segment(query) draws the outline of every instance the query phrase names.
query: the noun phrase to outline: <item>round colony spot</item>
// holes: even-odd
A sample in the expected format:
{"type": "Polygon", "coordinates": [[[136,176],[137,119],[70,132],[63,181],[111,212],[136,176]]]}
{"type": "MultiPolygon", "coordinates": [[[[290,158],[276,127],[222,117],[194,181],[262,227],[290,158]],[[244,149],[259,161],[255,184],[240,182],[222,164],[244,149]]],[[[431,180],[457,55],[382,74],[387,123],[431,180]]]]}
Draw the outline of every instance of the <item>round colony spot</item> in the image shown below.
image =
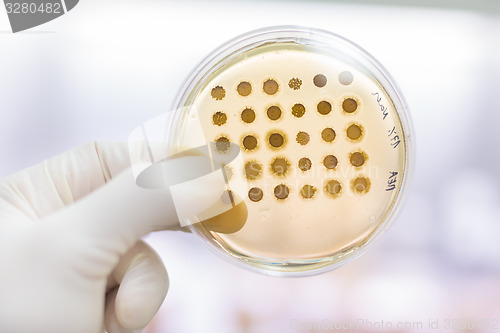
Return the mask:
{"type": "Polygon", "coordinates": [[[365,162],[365,156],[363,153],[359,152],[355,152],[350,155],[350,161],[353,166],[357,167],[361,167],[365,162]]]}
{"type": "Polygon", "coordinates": [[[353,81],[353,75],[351,72],[347,71],[344,71],[339,74],[339,82],[343,85],[350,85],[353,81]]]}
{"type": "Polygon", "coordinates": [[[220,136],[220,137],[216,139],[215,144],[217,150],[221,152],[225,152],[229,150],[230,146],[230,141],[227,137],[223,136],[220,136]]]}
{"type": "Polygon", "coordinates": [[[361,127],[360,126],[356,124],[352,124],[347,128],[346,133],[349,139],[353,140],[357,140],[361,138],[363,132],[361,127]]]}
{"type": "Polygon", "coordinates": [[[304,185],[301,189],[300,194],[301,192],[301,196],[305,199],[312,199],[316,192],[316,188],[314,186],[310,185],[304,185]]]}
{"type": "Polygon", "coordinates": [[[250,161],[245,164],[245,174],[247,179],[250,180],[254,180],[259,179],[262,174],[262,165],[255,161],[250,161]]]}
{"type": "Polygon", "coordinates": [[[333,155],[328,155],[324,158],[323,162],[324,166],[328,169],[335,169],[338,163],[338,162],[337,158],[333,155]]]}
{"type": "Polygon", "coordinates": [[[267,109],[267,115],[269,119],[274,120],[278,120],[281,116],[281,109],[277,106],[273,106],[275,105],[271,106],[267,109]]]}
{"type": "Polygon", "coordinates": [[[294,78],[290,79],[288,84],[291,89],[295,90],[299,90],[302,84],[302,80],[301,80],[298,78],[294,78]]]}
{"type": "Polygon", "coordinates": [[[336,136],[336,135],[335,131],[331,128],[326,128],[322,131],[321,135],[322,139],[326,142],[333,142],[336,136]]]}
{"type": "Polygon", "coordinates": [[[289,195],[289,190],[288,186],[284,185],[285,184],[280,184],[274,188],[274,194],[277,199],[282,200],[286,199],[289,195]]]}
{"type": "Polygon", "coordinates": [[[305,109],[304,105],[297,103],[292,108],[292,113],[295,117],[299,118],[303,116],[304,115],[306,110],[305,109]]]}
{"type": "Polygon", "coordinates": [[[320,114],[325,115],[329,114],[331,112],[332,108],[331,104],[329,102],[325,101],[320,101],[317,105],[317,110],[320,114]]]}
{"type": "Polygon", "coordinates": [[[241,114],[241,119],[246,123],[251,123],[255,120],[256,116],[255,112],[251,108],[247,108],[243,110],[241,114]]]}
{"type": "Polygon", "coordinates": [[[288,172],[290,167],[290,163],[289,162],[286,158],[282,157],[276,157],[272,162],[270,166],[271,172],[277,176],[281,177],[285,176],[288,172]]]}
{"type": "Polygon", "coordinates": [[[325,75],[321,74],[318,74],[313,78],[313,82],[315,86],[320,87],[320,88],[325,86],[327,83],[327,79],[325,75]]]}
{"type": "Polygon", "coordinates": [[[302,131],[298,133],[297,132],[296,141],[301,145],[306,145],[309,143],[310,139],[310,137],[308,133],[302,131]]]}
{"type": "Polygon", "coordinates": [[[352,187],[354,192],[360,194],[364,194],[368,192],[369,191],[370,183],[368,179],[364,177],[357,177],[352,183],[352,187]]]}
{"type": "Polygon", "coordinates": [[[270,145],[275,148],[279,148],[279,147],[283,146],[284,142],[284,138],[282,134],[278,133],[273,133],[269,136],[269,140],[268,140],[270,145]]]}
{"type": "Polygon", "coordinates": [[[363,177],[359,177],[355,179],[354,179],[352,183],[352,188],[354,192],[359,194],[363,194],[367,193],[370,189],[370,182],[367,178],[363,177]]]}
{"type": "Polygon", "coordinates": [[[249,190],[248,195],[249,199],[254,202],[258,202],[262,200],[263,196],[263,190],[258,187],[254,187],[249,190]]]}
{"type": "Polygon", "coordinates": [[[212,89],[211,94],[212,98],[213,98],[217,100],[221,100],[225,97],[226,93],[225,89],[224,88],[220,86],[217,86],[212,89]]]}
{"type": "Polygon", "coordinates": [[[227,116],[224,112],[220,111],[219,111],[215,113],[212,118],[213,118],[213,124],[219,126],[220,126],[224,125],[227,121],[227,116]]]}
{"type": "Polygon", "coordinates": [[[237,87],[238,94],[245,97],[246,96],[250,95],[250,94],[252,91],[252,87],[250,83],[245,81],[244,81],[240,83],[239,84],[237,87]]]}
{"type": "Polygon", "coordinates": [[[358,107],[357,101],[355,99],[351,98],[347,98],[343,101],[342,106],[343,110],[347,113],[352,113],[356,111],[358,107]]]}
{"type": "Polygon", "coordinates": [[[330,195],[334,197],[338,196],[340,194],[342,187],[339,181],[335,180],[330,180],[326,183],[325,188],[325,192],[330,195]]]}
{"type": "Polygon", "coordinates": [[[279,89],[279,85],[278,84],[275,80],[271,79],[269,79],[264,82],[263,87],[264,92],[269,95],[273,95],[276,94],[279,89]]]}
{"type": "Polygon", "coordinates": [[[256,137],[252,135],[247,135],[243,140],[243,144],[244,148],[248,150],[252,150],[256,148],[257,146],[257,141],[256,137]]]}
{"type": "Polygon", "coordinates": [[[305,157],[303,158],[301,158],[298,163],[298,166],[301,171],[307,171],[311,169],[312,165],[312,163],[310,159],[305,157]]]}

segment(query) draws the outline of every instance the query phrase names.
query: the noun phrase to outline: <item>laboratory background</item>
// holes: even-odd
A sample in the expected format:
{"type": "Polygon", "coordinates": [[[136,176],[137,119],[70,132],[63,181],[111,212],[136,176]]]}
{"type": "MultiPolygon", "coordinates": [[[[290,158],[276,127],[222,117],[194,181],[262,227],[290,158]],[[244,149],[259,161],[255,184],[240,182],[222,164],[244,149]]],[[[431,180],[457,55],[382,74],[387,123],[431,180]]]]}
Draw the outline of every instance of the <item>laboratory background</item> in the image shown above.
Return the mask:
{"type": "Polygon", "coordinates": [[[74,9],[58,19],[26,31],[12,34],[5,10],[0,10],[0,178],[90,141],[97,140],[126,141],[130,132],[140,124],[171,109],[173,101],[184,80],[197,63],[222,43],[244,32],[272,25],[300,25],[324,29],[348,38],[365,49],[383,64],[398,84],[408,104],[414,132],[414,166],[405,203],[393,225],[357,260],[336,270],[316,276],[299,278],[280,278],[264,276],[232,265],[213,253],[193,235],[180,232],[156,232],[144,238],[160,254],[169,273],[171,285],[165,302],[144,333],[163,332],[189,333],[208,332],[228,333],[345,332],[379,332],[390,323],[393,332],[500,332],[500,134],[500,0],[454,0],[355,0],[351,1],[303,0],[204,1],[200,0],[81,0],[74,9]]]}

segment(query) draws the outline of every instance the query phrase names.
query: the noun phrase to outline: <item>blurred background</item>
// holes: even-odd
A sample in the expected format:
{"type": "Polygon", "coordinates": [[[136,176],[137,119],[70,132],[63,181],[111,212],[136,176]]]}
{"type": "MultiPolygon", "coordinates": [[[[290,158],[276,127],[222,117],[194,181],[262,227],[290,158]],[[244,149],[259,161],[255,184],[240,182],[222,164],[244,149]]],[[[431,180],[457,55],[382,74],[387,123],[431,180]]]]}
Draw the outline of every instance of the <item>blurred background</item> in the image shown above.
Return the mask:
{"type": "Polygon", "coordinates": [[[500,2],[496,0],[457,1],[421,0],[288,1],[282,0],[253,1],[81,0],[77,7],[63,17],[25,32],[12,35],[5,11],[0,10],[0,178],[91,140],[124,140],[136,126],[168,110],[182,82],[198,61],[223,42],[243,32],[265,26],[283,24],[305,25],[329,30],[350,39],[367,50],[385,66],[399,84],[409,104],[416,137],[416,164],[407,200],[396,223],[359,259],[337,270],[314,277],[288,279],[266,277],[237,268],[217,257],[192,235],[173,232],[161,232],[148,236],[147,240],[160,254],[170,274],[171,289],[159,313],[144,332],[199,332],[240,333],[350,331],[366,332],[385,331],[389,322],[396,332],[492,332],[500,330],[500,164],[500,137],[496,129],[500,124],[500,2]]]}

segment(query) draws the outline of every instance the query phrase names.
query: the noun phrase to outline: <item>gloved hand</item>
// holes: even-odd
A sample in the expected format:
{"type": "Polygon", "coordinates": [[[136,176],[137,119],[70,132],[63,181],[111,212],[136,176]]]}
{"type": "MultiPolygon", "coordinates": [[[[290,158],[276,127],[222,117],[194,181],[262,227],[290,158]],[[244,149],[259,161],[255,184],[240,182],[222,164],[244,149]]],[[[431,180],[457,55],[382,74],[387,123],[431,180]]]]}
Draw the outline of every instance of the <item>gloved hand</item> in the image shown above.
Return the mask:
{"type": "Polygon", "coordinates": [[[75,149],[41,164],[8,177],[0,182],[0,332],[51,332],[101,332],[104,328],[109,332],[130,332],[145,327],[162,304],[168,288],[168,277],[161,260],[155,252],[139,238],[153,230],[164,229],[179,230],[179,224],[169,191],[144,189],[137,186],[130,171],[127,146],[108,143],[91,143],[75,149]]]}

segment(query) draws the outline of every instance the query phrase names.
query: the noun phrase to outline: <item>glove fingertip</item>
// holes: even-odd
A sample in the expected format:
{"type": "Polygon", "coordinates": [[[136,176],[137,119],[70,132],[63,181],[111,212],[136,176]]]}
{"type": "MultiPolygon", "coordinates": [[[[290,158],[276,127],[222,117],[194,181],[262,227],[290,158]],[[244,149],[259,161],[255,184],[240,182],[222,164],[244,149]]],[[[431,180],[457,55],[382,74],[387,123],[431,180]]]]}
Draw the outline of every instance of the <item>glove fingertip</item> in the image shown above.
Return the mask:
{"type": "Polygon", "coordinates": [[[117,317],[122,326],[132,329],[137,329],[145,327],[154,317],[162,305],[167,293],[169,285],[168,275],[163,263],[157,254],[146,246],[142,251],[134,256],[122,278],[116,297],[115,309],[117,317]]]}
{"type": "Polygon", "coordinates": [[[106,301],[105,323],[105,329],[107,333],[140,333],[143,329],[132,329],[124,327],[119,320],[117,316],[115,306],[116,302],[117,288],[108,293],[106,301]]]}
{"type": "Polygon", "coordinates": [[[129,290],[122,293],[119,292],[115,306],[116,315],[121,325],[130,329],[141,329],[148,325],[157,313],[161,306],[165,298],[167,290],[158,290],[161,288],[147,290],[147,289],[138,288],[133,291],[129,290]]]}

